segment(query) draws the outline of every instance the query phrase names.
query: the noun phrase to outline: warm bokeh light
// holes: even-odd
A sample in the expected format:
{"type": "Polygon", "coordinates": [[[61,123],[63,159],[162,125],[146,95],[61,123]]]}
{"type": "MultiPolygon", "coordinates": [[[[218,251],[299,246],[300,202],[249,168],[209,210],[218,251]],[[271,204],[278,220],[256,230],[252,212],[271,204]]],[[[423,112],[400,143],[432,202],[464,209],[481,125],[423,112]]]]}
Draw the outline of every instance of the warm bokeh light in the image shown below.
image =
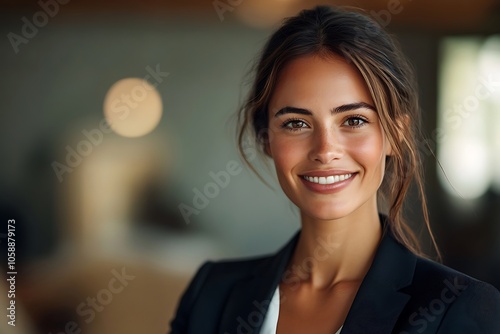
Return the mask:
{"type": "MultiPolygon", "coordinates": [[[[479,63],[480,71],[484,74],[492,74],[496,78],[500,77],[500,34],[499,34],[488,37],[485,41],[480,51],[479,56],[479,63]]],[[[500,90],[494,90],[492,96],[498,100],[500,99],[500,90]]]]}
{"type": "MultiPolygon", "coordinates": [[[[500,34],[497,34],[490,37],[485,41],[479,55],[479,64],[482,75],[491,75],[497,83],[500,78],[500,34]]],[[[491,134],[492,138],[490,142],[491,148],[492,167],[493,165],[492,186],[493,190],[500,194],[500,131],[494,130],[491,134]]],[[[492,91],[490,102],[489,115],[489,122],[497,126],[500,126],[500,113],[498,112],[500,109],[500,89],[497,88],[496,90],[492,91]]]]}
{"type": "Polygon", "coordinates": [[[438,168],[441,183],[445,190],[451,195],[468,199],[478,198],[487,192],[492,182],[492,164],[494,155],[491,145],[491,131],[490,126],[495,126],[490,116],[493,98],[492,89],[489,84],[491,73],[485,73],[480,70],[479,57],[483,39],[472,37],[454,37],[445,39],[442,49],[442,65],[440,85],[440,93],[438,125],[444,139],[438,143],[438,156],[445,174],[438,168]]]}
{"type": "Polygon", "coordinates": [[[445,169],[446,177],[443,175],[443,183],[450,194],[467,199],[471,199],[479,197],[486,192],[490,184],[489,153],[486,146],[480,140],[466,139],[461,139],[452,142],[445,146],[447,150],[443,150],[440,156],[442,163],[446,164],[447,168],[445,169]]]}
{"type": "Polygon", "coordinates": [[[118,81],[113,84],[107,93],[104,103],[104,114],[107,120],[114,132],[125,137],[139,137],[150,133],[158,124],[161,118],[162,112],[162,99],[156,88],[144,79],[136,78],[127,78],[118,81]]]}

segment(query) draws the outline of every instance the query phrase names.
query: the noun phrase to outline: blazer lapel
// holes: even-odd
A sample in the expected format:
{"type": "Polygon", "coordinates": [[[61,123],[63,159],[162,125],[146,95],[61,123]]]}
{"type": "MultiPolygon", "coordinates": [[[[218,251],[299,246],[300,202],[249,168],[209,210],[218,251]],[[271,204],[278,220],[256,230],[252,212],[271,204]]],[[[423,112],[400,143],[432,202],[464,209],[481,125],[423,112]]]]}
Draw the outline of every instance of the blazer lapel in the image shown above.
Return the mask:
{"type": "MultiPolygon", "coordinates": [[[[385,232],[371,266],[361,285],[342,328],[342,334],[359,333],[391,333],[404,307],[411,296],[399,290],[412,284],[417,257],[397,242],[389,231],[385,232]]],[[[237,282],[230,293],[225,306],[219,327],[218,333],[226,334],[241,333],[258,334],[261,328],[274,292],[282,277],[294,250],[300,234],[300,229],[285,246],[274,255],[263,260],[252,272],[248,279],[237,282]]]]}
{"type": "Polygon", "coordinates": [[[372,264],[360,287],[343,326],[342,334],[357,333],[391,333],[404,307],[411,296],[399,290],[412,284],[417,257],[401,245],[394,239],[389,231],[385,232],[372,264]]]}
{"type": "Polygon", "coordinates": [[[264,259],[263,262],[256,266],[247,280],[237,282],[231,291],[224,309],[218,333],[228,334],[239,333],[259,333],[262,325],[274,292],[278,285],[296,246],[297,241],[300,234],[300,229],[285,246],[273,256],[264,259]]]}

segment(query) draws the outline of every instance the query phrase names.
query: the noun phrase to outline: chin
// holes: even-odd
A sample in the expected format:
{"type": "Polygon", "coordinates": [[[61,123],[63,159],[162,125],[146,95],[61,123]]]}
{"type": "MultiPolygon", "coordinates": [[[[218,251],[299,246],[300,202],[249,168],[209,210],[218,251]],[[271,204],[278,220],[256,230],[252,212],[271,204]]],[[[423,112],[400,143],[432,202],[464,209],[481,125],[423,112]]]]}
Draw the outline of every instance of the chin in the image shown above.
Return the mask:
{"type": "Polygon", "coordinates": [[[300,210],[304,213],[304,214],[316,220],[325,220],[325,221],[341,219],[352,214],[355,210],[351,207],[347,205],[338,205],[330,203],[319,204],[311,205],[306,208],[300,210]]]}

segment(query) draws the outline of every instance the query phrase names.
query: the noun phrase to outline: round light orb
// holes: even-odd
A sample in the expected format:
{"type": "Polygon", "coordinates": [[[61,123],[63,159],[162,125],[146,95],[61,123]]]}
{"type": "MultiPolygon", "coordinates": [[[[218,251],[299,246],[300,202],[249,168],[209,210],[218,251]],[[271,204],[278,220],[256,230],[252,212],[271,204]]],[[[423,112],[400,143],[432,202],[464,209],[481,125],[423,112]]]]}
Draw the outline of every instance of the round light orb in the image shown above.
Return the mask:
{"type": "Polygon", "coordinates": [[[107,92],[104,102],[104,115],[112,130],[119,135],[126,137],[138,137],[146,135],[155,129],[161,119],[163,106],[161,96],[155,87],[145,80],[140,78],[125,78],[114,83],[107,92]]]}
{"type": "Polygon", "coordinates": [[[439,179],[447,192],[457,197],[461,197],[465,199],[473,199],[481,197],[487,191],[491,181],[491,177],[489,160],[490,158],[486,144],[475,138],[457,138],[456,140],[445,143],[441,149],[440,156],[441,164],[446,174],[445,176],[439,168],[439,179]]]}

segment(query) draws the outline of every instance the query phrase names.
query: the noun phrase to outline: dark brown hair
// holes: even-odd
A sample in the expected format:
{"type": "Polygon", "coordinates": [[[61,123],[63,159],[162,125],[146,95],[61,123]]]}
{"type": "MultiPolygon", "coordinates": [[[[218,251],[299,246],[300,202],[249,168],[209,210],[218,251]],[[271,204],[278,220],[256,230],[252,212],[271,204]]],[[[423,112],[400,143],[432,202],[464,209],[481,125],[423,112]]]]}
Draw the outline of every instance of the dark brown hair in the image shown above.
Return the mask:
{"type": "Polygon", "coordinates": [[[263,152],[268,128],[268,105],[281,70],[292,60],[305,55],[339,55],[358,69],[366,82],[380,119],[382,127],[392,147],[393,154],[387,160],[385,176],[379,194],[388,206],[389,226],[396,239],[416,254],[423,255],[417,238],[403,218],[403,204],[409,189],[413,181],[420,195],[423,217],[432,242],[439,257],[439,252],[430,228],[426,202],[424,192],[421,164],[416,138],[419,122],[419,110],[416,85],[412,68],[394,41],[377,22],[360,12],[333,7],[319,6],[309,10],[303,10],[296,16],[286,19],[279,29],[268,40],[253,70],[254,76],[250,92],[238,115],[239,126],[238,133],[238,145],[244,160],[255,173],[254,168],[245,154],[244,141],[248,134],[263,152]]]}

